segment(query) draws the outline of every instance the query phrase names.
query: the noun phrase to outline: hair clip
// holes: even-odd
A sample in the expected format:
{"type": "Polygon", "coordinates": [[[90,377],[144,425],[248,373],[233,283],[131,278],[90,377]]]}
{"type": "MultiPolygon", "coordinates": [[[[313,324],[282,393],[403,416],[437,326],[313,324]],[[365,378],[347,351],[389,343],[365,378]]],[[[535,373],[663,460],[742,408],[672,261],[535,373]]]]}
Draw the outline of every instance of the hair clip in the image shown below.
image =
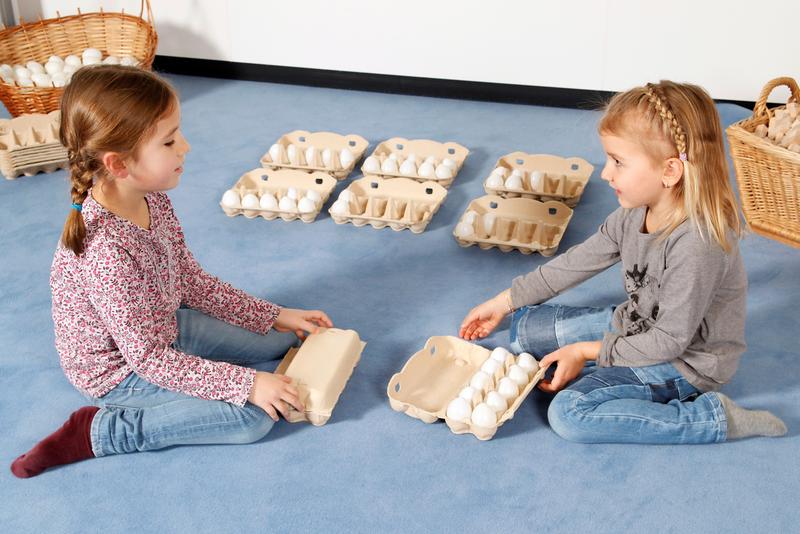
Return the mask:
{"type": "Polygon", "coordinates": [[[688,162],[688,158],[686,153],[684,152],[683,152],[679,154],[679,157],[681,161],[688,162]]]}
{"type": "Polygon", "coordinates": [[[73,203],[71,206],[72,208],[79,212],[83,211],[82,210],[82,204],[73,203]]]}

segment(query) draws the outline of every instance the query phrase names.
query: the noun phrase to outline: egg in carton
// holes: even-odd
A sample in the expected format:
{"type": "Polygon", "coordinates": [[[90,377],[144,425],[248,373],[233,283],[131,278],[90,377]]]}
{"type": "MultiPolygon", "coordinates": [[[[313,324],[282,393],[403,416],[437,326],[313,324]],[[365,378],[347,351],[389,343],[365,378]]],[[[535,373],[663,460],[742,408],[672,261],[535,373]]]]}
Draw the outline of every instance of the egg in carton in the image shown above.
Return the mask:
{"type": "Polygon", "coordinates": [[[339,196],[329,209],[332,219],[338,224],[351,223],[359,227],[368,224],[377,229],[388,226],[397,232],[407,229],[414,233],[422,233],[447,196],[447,190],[436,182],[421,182],[404,178],[385,179],[377,176],[366,176],[352,182],[339,196]]]}
{"type": "Polygon", "coordinates": [[[9,179],[13,179],[22,174],[30,176],[39,172],[52,172],[68,165],[68,156],[66,148],[61,145],[59,139],[59,126],[60,112],[56,110],[47,114],[26,114],[13,119],[0,119],[0,171],[9,179]]]}
{"type": "Polygon", "coordinates": [[[484,188],[487,193],[509,198],[524,197],[539,200],[558,200],[573,208],[580,199],[594,169],[592,165],[585,160],[577,157],[565,158],[553,155],[541,154],[529,154],[522,152],[514,152],[499,158],[493,170],[484,182],[484,188]]]}
{"type": "Polygon", "coordinates": [[[362,137],[354,134],[344,135],[328,132],[310,132],[303,130],[297,130],[280,137],[262,157],[260,161],[262,166],[268,168],[290,168],[311,171],[324,171],[341,180],[347,177],[352,171],[356,164],[363,156],[368,146],[368,141],[362,137]]]}
{"type": "Polygon", "coordinates": [[[308,421],[317,427],[323,425],[329,420],[341,394],[359,361],[366,343],[360,340],[356,331],[333,328],[320,328],[317,333],[309,335],[299,348],[293,348],[289,350],[275,372],[289,377],[298,390],[299,397],[304,406],[304,411],[300,412],[290,406],[286,419],[290,422],[308,421]]]}
{"type": "Polygon", "coordinates": [[[336,179],[326,173],[320,172],[309,173],[301,170],[287,169],[272,170],[263,168],[258,168],[244,174],[232,188],[225,192],[221,201],[221,206],[224,212],[231,217],[241,214],[249,218],[260,216],[268,220],[273,220],[278,217],[286,221],[299,219],[307,223],[314,221],[336,185],[336,179]]]}
{"type": "Polygon", "coordinates": [[[375,175],[385,177],[402,177],[422,181],[435,181],[448,189],[463,165],[470,151],[461,145],[453,142],[442,143],[429,140],[410,140],[399,137],[395,137],[380,143],[362,165],[361,170],[366,175],[375,175]]]}
{"type": "Polygon", "coordinates": [[[481,440],[491,439],[501,425],[512,418],[523,401],[543,375],[545,371],[531,355],[524,353],[516,357],[504,348],[498,347],[492,351],[454,336],[435,336],[428,339],[423,348],[410,357],[400,372],[393,375],[387,386],[387,395],[393,409],[430,424],[442,418],[453,433],[471,433],[481,440]]]}
{"type": "Polygon", "coordinates": [[[462,247],[477,245],[482,249],[497,247],[505,253],[516,249],[525,255],[536,251],[545,256],[552,256],[557,249],[564,232],[573,214],[573,210],[565,204],[555,201],[543,202],[527,198],[504,198],[493,195],[488,195],[472,200],[453,231],[453,235],[462,247]]]}

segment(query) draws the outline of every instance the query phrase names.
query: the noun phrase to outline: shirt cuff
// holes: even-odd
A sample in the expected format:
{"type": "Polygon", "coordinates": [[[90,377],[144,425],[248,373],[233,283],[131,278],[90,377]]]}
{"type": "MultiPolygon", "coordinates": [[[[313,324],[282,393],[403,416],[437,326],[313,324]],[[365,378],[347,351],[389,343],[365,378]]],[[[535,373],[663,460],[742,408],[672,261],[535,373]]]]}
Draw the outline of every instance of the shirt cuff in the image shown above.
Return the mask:
{"type": "Polygon", "coordinates": [[[601,343],[601,347],[597,358],[596,365],[599,367],[609,367],[613,366],[612,357],[612,349],[620,335],[613,332],[605,332],[601,343]]]}

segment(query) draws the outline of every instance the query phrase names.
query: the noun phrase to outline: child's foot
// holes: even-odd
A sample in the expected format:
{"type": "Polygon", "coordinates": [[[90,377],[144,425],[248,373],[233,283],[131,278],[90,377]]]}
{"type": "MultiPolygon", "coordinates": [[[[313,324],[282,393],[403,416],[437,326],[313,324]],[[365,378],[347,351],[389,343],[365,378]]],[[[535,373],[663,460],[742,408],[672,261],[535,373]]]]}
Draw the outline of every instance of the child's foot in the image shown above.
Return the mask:
{"type": "Polygon", "coordinates": [[[756,436],[765,436],[774,437],[786,434],[787,428],[781,419],[767,411],[745,409],[737,405],[729,398],[723,394],[717,393],[725,411],[727,419],[727,440],[756,436]]]}
{"type": "Polygon", "coordinates": [[[29,451],[16,459],[11,466],[11,470],[14,475],[21,478],[27,478],[32,477],[51,467],[75,462],[94,457],[90,439],[90,429],[93,418],[99,408],[92,406],[87,406],[73,412],[65,424],[56,431],[41,441],[29,451]]]}

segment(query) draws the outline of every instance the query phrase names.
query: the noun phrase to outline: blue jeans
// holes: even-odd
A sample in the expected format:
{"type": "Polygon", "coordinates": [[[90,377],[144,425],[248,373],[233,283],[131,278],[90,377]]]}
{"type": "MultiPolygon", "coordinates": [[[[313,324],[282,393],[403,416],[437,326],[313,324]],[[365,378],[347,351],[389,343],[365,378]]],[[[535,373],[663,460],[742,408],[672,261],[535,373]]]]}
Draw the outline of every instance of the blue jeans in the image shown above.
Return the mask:
{"type": "MultiPolygon", "coordinates": [[[[223,401],[205,400],[159,387],[132,373],[100,399],[90,398],[93,403],[101,408],[94,417],[91,427],[91,445],[96,456],[162,449],[174,445],[203,444],[237,444],[254,442],[264,437],[275,423],[262,409],[248,402],[243,408],[223,401]]],[[[179,337],[173,345],[176,349],[210,359],[244,365],[252,365],[280,358],[298,340],[294,334],[271,331],[266,335],[260,335],[218,320],[197,311],[183,308],[177,311],[179,337]]]]}
{"type": "MultiPolygon", "coordinates": [[[[589,361],[581,376],[555,395],[548,409],[548,419],[552,429],[563,438],[581,443],[625,443],[686,444],[709,443],[725,441],[727,433],[727,420],[720,399],[715,392],[702,393],[693,386],[669,363],[640,367],[599,367],[589,361]]],[[[580,308],[557,305],[540,305],[521,308],[513,313],[510,334],[513,352],[528,352],[539,358],[563,346],[577,342],[602,340],[605,331],[610,331],[614,308],[580,308]]]]}

